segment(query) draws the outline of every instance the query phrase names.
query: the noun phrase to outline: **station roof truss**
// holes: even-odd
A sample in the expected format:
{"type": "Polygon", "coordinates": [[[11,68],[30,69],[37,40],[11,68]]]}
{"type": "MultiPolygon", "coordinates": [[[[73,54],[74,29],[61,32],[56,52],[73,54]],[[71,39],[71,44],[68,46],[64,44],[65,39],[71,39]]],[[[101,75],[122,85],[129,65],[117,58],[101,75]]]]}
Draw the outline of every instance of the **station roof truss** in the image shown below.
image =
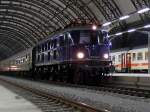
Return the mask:
{"type": "MultiPolygon", "coordinates": [[[[106,21],[111,21],[134,11],[138,11],[140,9],[144,7],[150,7],[150,1],[148,0],[0,0],[0,59],[2,59],[14,54],[18,52],[29,48],[34,46],[41,40],[46,38],[51,34],[59,29],[63,29],[64,28],[73,21],[78,20],[76,19],[85,20],[91,20],[93,23],[98,21],[101,23],[108,22],[106,21]]],[[[149,22],[150,18],[150,12],[147,13],[141,14],[140,14],[138,19],[135,21],[132,20],[132,23],[136,23],[140,21],[140,24],[143,24],[149,22]]],[[[129,25],[129,21],[125,20],[112,25],[111,27],[115,29],[117,26],[117,28],[126,29],[129,25]]]]}

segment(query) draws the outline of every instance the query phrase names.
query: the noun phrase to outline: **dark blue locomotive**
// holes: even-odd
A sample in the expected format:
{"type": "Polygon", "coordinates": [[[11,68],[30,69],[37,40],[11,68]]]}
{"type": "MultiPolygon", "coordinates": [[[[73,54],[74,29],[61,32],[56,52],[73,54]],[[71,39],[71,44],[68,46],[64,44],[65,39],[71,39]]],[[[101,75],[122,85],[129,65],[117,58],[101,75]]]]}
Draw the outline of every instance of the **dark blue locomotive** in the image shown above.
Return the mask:
{"type": "Polygon", "coordinates": [[[33,73],[35,78],[36,77],[49,80],[50,79],[55,81],[56,80],[68,82],[73,83],[85,84],[89,83],[93,83],[99,81],[101,77],[106,75],[110,73],[111,62],[109,58],[109,41],[107,36],[107,32],[99,28],[92,29],[91,26],[85,27],[75,27],[67,29],[56,34],[43,41],[33,48],[32,57],[32,64],[34,73],[33,73]]]}

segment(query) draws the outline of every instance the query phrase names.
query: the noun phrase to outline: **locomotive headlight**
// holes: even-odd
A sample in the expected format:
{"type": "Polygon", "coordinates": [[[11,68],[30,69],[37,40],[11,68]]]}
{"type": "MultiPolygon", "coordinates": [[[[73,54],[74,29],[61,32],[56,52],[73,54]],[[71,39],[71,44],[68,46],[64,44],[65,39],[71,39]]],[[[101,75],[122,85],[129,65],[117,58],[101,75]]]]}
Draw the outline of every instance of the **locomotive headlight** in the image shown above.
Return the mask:
{"type": "Polygon", "coordinates": [[[77,55],[78,60],[79,59],[83,59],[85,56],[83,52],[78,52],[77,55]]]}
{"type": "Polygon", "coordinates": [[[106,59],[110,58],[108,57],[110,56],[106,53],[102,56],[106,59]]]}

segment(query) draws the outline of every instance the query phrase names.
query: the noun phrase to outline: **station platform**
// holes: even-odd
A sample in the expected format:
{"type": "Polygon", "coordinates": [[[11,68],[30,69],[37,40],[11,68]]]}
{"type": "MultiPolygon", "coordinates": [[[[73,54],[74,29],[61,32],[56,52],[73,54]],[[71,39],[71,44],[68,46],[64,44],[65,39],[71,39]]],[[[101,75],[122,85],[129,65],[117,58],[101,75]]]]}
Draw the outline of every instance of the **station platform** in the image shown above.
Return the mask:
{"type": "Polygon", "coordinates": [[[0,112],[43,112],[30,102],[23,98],[24,97],[19,96],[16,94],[7,89],[1,85],[0,86],[0,112]]]}
{"type": "Polygon", "coordinates": [[[135,77],[150,77],[150,74],[146,73],[113,73],[109,75],[112,76],[122,76],[135,77]]]}

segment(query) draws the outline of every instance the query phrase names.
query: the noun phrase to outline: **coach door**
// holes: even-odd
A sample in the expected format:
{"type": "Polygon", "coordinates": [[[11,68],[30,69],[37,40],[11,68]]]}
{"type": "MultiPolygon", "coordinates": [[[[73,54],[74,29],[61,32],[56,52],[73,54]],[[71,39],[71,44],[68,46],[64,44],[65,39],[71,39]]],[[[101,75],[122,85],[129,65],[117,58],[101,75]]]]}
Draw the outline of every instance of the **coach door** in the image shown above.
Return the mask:
{"type": "Polygon", "coordinates": [[[125,72],[126,64],[126,57],[125,53],[122,53],[121,56],[121,71],[124,72],[125,72]]]}
{"type": "Polygon", "coordinates": [[[131,53],[127,53],[126,56],[126,72],[129,72],[131,69],[131,53]]]}
{"type": "Polygon", "coordinates": [[[124,72],[129,72],[131,69],[131,53],[122,53],[121,58],[121,71],[124,72]]]}

